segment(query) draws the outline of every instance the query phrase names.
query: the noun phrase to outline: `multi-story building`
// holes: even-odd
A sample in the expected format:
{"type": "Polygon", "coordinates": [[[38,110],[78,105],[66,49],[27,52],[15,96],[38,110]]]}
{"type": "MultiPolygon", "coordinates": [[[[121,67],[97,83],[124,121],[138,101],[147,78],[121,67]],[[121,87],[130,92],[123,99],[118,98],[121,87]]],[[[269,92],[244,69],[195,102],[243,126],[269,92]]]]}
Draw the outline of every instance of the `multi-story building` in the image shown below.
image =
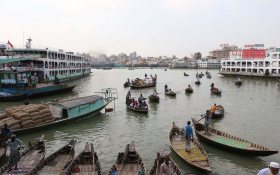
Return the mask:
{"type": "Polygon", "coordinates": [[[208,58],[211,59],[216,59],[220,60],[224,58],[228,58],[230,56],[230,52],[232,51],[236,51],[240,50],[237,46],[233,45],[225,44],[221,44],[220,47],[222,48],[214,50],[209,52],[209,54],[208,58]]]}

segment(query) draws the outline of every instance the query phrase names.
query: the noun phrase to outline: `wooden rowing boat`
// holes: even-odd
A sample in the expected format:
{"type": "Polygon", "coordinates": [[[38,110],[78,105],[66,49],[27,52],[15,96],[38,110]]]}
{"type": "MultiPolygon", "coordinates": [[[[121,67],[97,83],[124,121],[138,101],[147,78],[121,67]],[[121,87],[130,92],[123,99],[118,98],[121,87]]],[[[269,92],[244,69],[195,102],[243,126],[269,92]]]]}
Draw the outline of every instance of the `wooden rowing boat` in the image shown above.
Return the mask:
{"type": "Polygon", "coordinates": [[[204,124],[197,122],[196,118],[192,118],[193,124],[194,122],[196,136],[197,136],[199,140],[203,141],[224,150],[232,152],[237,153],[256,156],[267,156],[278,153],[278,151],[272,150],[264,146],[250,142],[240,138],[231,135],[213,128],[209,127],[209,131],[210,135],[204,135],[204,124]]]}
{"type": "Polygon", "coordinates": [[[14,166],[13,169],[9,171],[10,167],[10,163],[9,162],[4,165],[1,169],[0,172],[3,175],[21,174],[20,175],[28,174],[41,162],[42,162],[45,156],[45,152],[44,135],[42,135],[37,142],[38,143],[33,144],[29,143],[28,148],[21,152],[21,157],[19,162],[18,163],[18,167],[15,171],[14,166]]]}
{"type": "MultiPolygon", "coordinates": [[[[169,155],[164,151],[160,152],[158,152],[157,155],[156,160],[155,158],[154,164],[150,172],[150,175],[161,175],[161,171],[160,168],[162,164],[164,161],[166,155],[169,155]]],[[[169,158],[169,166],[171,167],[172,171],[172,175],[180,175],[181,173],[181,172],[178,166],[173,160],[169,158]]]]}
{"type": "Polygon", "coordinates": [[[66,175],[70,175],[73,174],[77,175],[81,174],[94,175],[101,175],[101,167],[99,162],[98,157],[95,151],[92,143],[90,144],[87,142],[86,142],[84,150],[72,161],[66,169],[65,172],[66,175]]]}
{"type": "Polygon", "coordinates": [[[176,126],[174,122],[173,121],[173,125],[170,131],[170,133],[169,138],[171,147],[180,158],[189,165],[202,171],[206,173],[211,173],[211,169],[209,159],[208,161],[208,156],[206,152],[202,146],[194,139],[191,142],[191,151],[186,153],[185,148],[186,142],[183,130],[176,126]]]}
{"type": "Polygon", "coordinates": [[[184,72],[184,76],[190,76],[188,74],[184,72]]]}
{"type": "Polygon", "coordinates": [[[190,94],[188,93],[193,93],[193,89],[190,87],[185,89],[185,93],[190,94]]]}
{"type": "Polygon", "coordinates": [[[124,87],[129,87],[130,86],[130,82],[125,82],[124,85],[124,87]]]}
{"type": "Polygon", "coordinates": [[[222,118],[224,115],[224,109],[222,105],[217,105],[214,113],[212,113],[211,118],[222,118]]]}
{"type": "Polygon", "coordinates": [[[217,95],[221,95],[222,92],[216,88],[210,90],[211,94],[217,95]]]}
{"type": "Polygon", "coordinates": [[[148,107],[147,109],[137,108],[129,106],[127,106],[127,109],[132,111],[135,112],[140,113],[144,113],[144,114],[148,113],[148,107]]]}
{"type": "Polygon", "coordinates": [[[112,166],[108,174],[109,175],[115,175],[116,173],[122,175],[145,175],[146,173],[145,165],[141,157],[138,153],[135,148],[135,143],[133,142],[129,144],[127,144],[127,145],[124,152],[119,153],[116,163],[112,166]]]}
{"type": "Polygon", "coordinates": [[[237,81],[236,80],[235,85],[240,86],[242,85],[242,81],[237,81]]]}
{"type": "Polygon", "coordinates": [[[159,96],[151,95],[148,97],[150,102],[159,102],[160,98],[159,96]]]}
{"type": "Polygon", "coordinates": [[[43,174],[60,175],[65,174],[65,170],[72,161],[74,157],[74,149],[76,142],[77,141],[72,139],[69,143],[62,147],[58,150],[50,155],[36,166],[36,168],[32,170],[30,174],[43,174]]]}
{"type": "Polygon", "coordinates": [[[176,97],[174,96],[176,96],[176,92],[170,91],[165,91],[165,95],[170,96],[176,97]]]}
{"type": "Polygon", "coordinates": [[[200,85],[202,83],[198,80],[196,81],[195,82],[196,85],[200,85]]]}

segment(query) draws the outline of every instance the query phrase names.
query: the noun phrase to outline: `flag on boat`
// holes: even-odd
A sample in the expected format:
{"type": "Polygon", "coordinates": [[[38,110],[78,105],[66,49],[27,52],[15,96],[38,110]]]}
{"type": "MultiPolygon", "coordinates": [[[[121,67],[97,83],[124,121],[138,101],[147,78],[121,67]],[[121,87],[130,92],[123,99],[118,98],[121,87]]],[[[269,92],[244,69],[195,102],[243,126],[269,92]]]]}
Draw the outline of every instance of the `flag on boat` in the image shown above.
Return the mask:
{"type": "Polygon", "coordinates": [[[13,46],[9,40],[8,41],[7,45],[8,44],[12,49],[13,47],[13,46]]]}

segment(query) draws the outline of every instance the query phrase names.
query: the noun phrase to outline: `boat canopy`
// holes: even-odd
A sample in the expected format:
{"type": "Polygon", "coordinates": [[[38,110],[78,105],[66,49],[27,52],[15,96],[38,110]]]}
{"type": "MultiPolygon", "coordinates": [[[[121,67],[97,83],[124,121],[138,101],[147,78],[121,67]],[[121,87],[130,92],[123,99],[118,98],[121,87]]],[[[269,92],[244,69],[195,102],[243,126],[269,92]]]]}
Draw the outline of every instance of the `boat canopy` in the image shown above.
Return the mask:
{"type": "Polygon", "coordinates": [[[9,63],[22,61],[29,60],[33,60],[30,58],[7,58],[5,59],[0,59],[0,64],[4,64],[9,63]]]}
{"type": "Polygon", "coordinates": [[[59,101],[55,104],[60,105],[64,107],[69,109],[70,108],[71,108],[83,105],[84,104],[93,103],[97,101],[98,100],[103,98],[102,96],[94,95],[91,96],[78,98],[76,99],[71,99],[67,100],[59,101]]]}

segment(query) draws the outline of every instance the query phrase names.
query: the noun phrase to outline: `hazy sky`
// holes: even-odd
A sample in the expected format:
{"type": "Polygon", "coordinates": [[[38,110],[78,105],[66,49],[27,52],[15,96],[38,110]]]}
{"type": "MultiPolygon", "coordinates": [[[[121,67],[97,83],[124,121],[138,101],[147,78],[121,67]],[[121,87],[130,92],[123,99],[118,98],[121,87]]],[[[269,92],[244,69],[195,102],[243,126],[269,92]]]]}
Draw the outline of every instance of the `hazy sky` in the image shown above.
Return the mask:
{"type": "Polygon", "coordinates": [[[195,52],[200,51],[205,55],[211,50],[216,49],[223,43],[236,44],[240,46],[247,44],[262,43],[266,46],[280,46],[280,0],[6,0],[2,0],[0,7],[1,11],[0,32],[0,42],[5,42],[9,39],[12,44],[22,46],[23,42],[23,31],[25,38],[30,36],[33,40],[33,45],[44,46],[79,52],[102,52],[108,54],[116,54],[121,52],[128,53],[135,51],[142,56],[157,56],[164,55],[168,56],[175,55],[179,57],[188,56],[195,52]]]}

